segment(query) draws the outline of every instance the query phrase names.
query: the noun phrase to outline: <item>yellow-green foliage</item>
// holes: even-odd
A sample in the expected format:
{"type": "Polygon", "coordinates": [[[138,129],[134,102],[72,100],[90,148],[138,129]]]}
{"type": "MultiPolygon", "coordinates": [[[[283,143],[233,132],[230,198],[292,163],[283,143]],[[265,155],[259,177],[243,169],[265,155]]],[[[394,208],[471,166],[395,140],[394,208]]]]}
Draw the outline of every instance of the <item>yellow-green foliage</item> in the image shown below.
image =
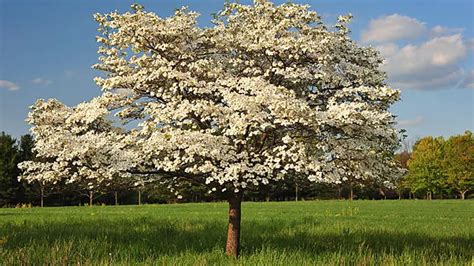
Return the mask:
{"type": "Polygon", "coordinates": [[[447,176],[447,184],[454,189],[463,195],[468,190],[474,188],[474,137],[472,133],[468,131],[463,135],[450,137],[446,142],[444,146],[444,166],[447,176]]]}
{"type": "Polygon", "coordinates": [[[404,182],[411,188],[413,192],[423,191],[428,192],[434,192],[441,187],[444,179],[444,173],[442,168],[443,154],[443,145],[444,141],[442,138],[424,137],[415,144],[414,149],[408,164],[409,172],[404,182]]]}
{"type": "Polygon", "coordinates": [[[448,140],[444,140],[442,137],[434,138],[430,136],[423,138],[416,142],[407,164],[409,171],[402,184],[415,193],[420,192],[425,193],[448,192],[452,191],[458,193],[464,198],[465,193],[474,189],[474,137],[471,131],[467,131],[462,135],[451,136],[448,140]]]}

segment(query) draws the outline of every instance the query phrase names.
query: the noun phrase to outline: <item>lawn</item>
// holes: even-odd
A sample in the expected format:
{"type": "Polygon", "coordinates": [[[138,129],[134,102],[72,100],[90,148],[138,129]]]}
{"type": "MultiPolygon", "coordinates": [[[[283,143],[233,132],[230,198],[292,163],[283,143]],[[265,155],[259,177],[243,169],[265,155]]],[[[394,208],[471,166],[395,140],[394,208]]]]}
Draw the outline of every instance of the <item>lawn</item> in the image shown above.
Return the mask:
{"type": "Polygon", "coordinates": [[[474,261],[474,201],[447,200],[443,201],[407,201],[327,201],[243,203],[242,240],[242,253],[239,260],[229,259],[224,255],[227,215],[227,205],[222,203],[122,206],[70,207],[10,209],[0,209],[0,265],[22,265],[59,264],[93,265],[108,264],[118,265],[141,264],[174,265],[238,264],[249,265],[355,265],[405,265],[420,264],[471,265],[474,261]]]}

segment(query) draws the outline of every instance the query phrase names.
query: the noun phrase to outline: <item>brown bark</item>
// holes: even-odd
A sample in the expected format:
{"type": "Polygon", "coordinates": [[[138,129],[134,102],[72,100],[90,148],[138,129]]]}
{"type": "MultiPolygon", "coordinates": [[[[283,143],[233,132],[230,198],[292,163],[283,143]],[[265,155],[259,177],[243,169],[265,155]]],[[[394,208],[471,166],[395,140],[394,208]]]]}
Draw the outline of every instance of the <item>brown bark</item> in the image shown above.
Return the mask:
{"type": "Polygon", "coordinates": [[[140,207],[141,203],[141,190],[138,190],[138,204],[140,207]]]}
{"type": "Polygon", "coordinates": [[[42,208],[44,205],[44,187],[41,186],[40,191],[41,189],[41,202],[40,203],[42,208]]]}
{"type": "Polygon", "coordinates": [[[92,207],[93,203],[93,192],[91,191],[90,190],[88,195],[89,199],[89,207],[92,207]]]}
{"type": "Polygon", "coordinates": [[[349,199],[352,201],[354,197],[353,188],[351,183],[350,186],[350,194],[349,199]]]}
{"type": "Polygon", "coordinates": [[[295,193],[296,199],[295,201],[298,201],[298,198],[299,194],[298,196],[299,188],[297,183],[295,183],[296,189],[295,193]]]}
{"type": "Polygon", "coordinates": [[[118,193],[119,192],[115,191],[114,192],[115,205],[118,205],[118,193]]]}
{"type": "Polygon", "coordinates": [[[379,194],[385,198],[383,199],[386,199],[386,195],[383,189],[381,188],[379,188],[379,194]]]}
{"type": "Polygon", "coordinates": [[[240,234],[241,212],[241,208],[242,196],[239,192],[239,194],[233,195],[228,199],[229,207],[229,218],[227,238],[226,249],[226,255],[230,257],[235,257],[236,259],[239,255],[240,249],[240,234]]]}

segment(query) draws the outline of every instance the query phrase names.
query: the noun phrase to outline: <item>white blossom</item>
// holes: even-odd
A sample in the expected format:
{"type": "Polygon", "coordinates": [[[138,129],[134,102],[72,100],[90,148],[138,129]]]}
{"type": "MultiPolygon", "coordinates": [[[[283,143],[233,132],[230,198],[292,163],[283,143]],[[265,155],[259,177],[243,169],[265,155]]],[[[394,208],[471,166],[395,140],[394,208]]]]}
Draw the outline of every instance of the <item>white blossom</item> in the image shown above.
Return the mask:
{"type": "Polygon", "coordinates": [[[68,107],[56,100],[37,100],[28,117],[36,143],[39,160],[20,164],[25,180],[59,181],[94,180],[93,184],[139,175],[160,180],[178,189],[181,182],[197,182],[205,184],[213,191],[233,191],[237,193],[250,187],[300,175],[316,182],[338,182],[349,176],[383,179],[395,169],[389,155],[398,144],[393,115],[389,112],[390,105],[399,99],[399,92],[384,84],[385,75],[379,68],[382,60],[374,49],[361,47],[349,38],[346,25],[351,16],[341,17],[333,29],[325,26],[316,12],[310,10],[308,6],[289,3],[278,6],[266,1],[260,0],[249,6],[232,3],[225,5],[210,28],[197,28],[196,13],[180,8],[172,17],[162,18],[138,5],[133,6],[133,12],[96,14],[95,18],[99,25],[99,62],[93,67],[106,73],[94,80],[102,89],[102,95],[73,107],[68,107]]]}

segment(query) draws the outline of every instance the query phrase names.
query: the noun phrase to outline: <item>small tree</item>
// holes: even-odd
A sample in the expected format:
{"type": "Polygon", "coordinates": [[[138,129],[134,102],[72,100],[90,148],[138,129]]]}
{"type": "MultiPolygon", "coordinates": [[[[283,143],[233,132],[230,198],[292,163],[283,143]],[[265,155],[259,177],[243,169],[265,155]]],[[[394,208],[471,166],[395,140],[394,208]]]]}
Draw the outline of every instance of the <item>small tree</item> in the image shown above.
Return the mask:
{"type": "Polygon", "coordinates": [[[433,192],[441,191],[445,183],[445,174],[442,167],[443,153],[443,146],[444,140],[441,138],[426,137],[421,139],[415,144],[411,157],[408,161],[408,165],[409,171],[405,181],[406,186],[410,187],[413,193],[422,191],[427,193],[427,198],[432,199],[433,192]]]}
{"type": "Polygon", "coordinates": [[[137,5],[133,5],[133,12],[102,14],[94,16],[100,25],[100,61],[94,68],[104,71],[105,75],[94,80],[104,91],[101,96],[72,108],[65,106],[56,100],[37,101],[29,116],[37,142],[38,155],[55,160],[37,167],[34,162],[22,164],[25,178],[63,179],[95,179],[99,182],[138,175],[157,176],[179,194],[179,188],[188,184],[201,184],[225,198],[229,204],[229,217],[226,252],[230,257],[239,255],[242,192],[262,185],[301,175],[312,181],[335,183],[344,175],[382,177],[393,168],[390,154],[398,144],[397,133],[393,126],[395,120],[387,109],[399,98],[399,92],[385,86],[385,74],[379,69],[382,60],[374,49],[361,47],[350,39],[346,25],[351,16],[341,16],[334,28],[325,26],[318,15],[307,6],[288,3],[277,6],[268,1],[256,0],[252,6],[229,3],[216,15],[213,28],[196,27],[197,14],[184,8],[165,20],[137,5]],[[353,168],[344,167],[340,156],[364,161],[353,168]],[[112,113],[124,124],[136,120],[126,128],[109,119],[112,113]],[[342,140],[351,148],[341,147],[342,140]]]}
{"type": "Polygon", "coordinates": [[[443,168],[445,169],[447,176],[447,183],[450,188],[460,193],[461,198],[465,200],[465,194],[470,190],[474,189],[474,137],[471,131],[466,131],[465,134],[451,137],[444,143],[444,153],[443,168]]]}

